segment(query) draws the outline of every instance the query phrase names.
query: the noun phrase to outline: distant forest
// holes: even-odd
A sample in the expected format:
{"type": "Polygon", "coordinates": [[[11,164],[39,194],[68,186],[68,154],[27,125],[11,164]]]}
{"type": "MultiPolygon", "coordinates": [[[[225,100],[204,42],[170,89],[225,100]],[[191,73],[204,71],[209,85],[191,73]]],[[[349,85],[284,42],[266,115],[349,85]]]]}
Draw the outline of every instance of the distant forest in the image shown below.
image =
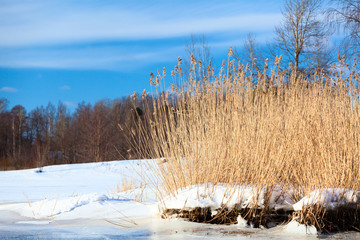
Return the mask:
{"type": "Polygon", "coordinates": [[[147,102],[151,102],[151,97],[147,97],[140,100],[129,97],[112,100],[104,99],[93,105],[81,102],[73,113],[60,101],[57,106],[50,103],[46,106],[41,106],[29,112],[21,105],[14,106],[11,110],[7,109],[8,102],[5,98],[0,99],[0,170],[6,170],[39,167],[55,164],[93,162],[140,158],[132,147],[129,131],[133,131],[143,112],[142,107],[147,102]]]}

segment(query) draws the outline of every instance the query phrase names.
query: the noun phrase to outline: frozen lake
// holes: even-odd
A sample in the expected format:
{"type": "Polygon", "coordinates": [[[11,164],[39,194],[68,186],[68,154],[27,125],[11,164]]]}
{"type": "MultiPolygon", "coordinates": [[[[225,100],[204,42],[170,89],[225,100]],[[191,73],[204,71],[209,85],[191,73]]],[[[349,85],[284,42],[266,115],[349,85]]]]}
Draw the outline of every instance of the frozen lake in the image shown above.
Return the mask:
{"type": "Polygon", "coordinates": [[[191,223],[178,220],[156,220],[153,222],[145,222],[133,228],[125,228],[104,222],[94,222],[88,221],[51,223],[49,224],[43,224],[26,222],[17,224],[1,224],[0,229],[0,233],[1,239],[205,239],[246,239],[250,238],[261,239],[280,239],[278,240],[292,239],[360,239],[360,234],[354,232],[329,235],[322,235],[318,236],[314,235],[294,234],[283,233],[280,226],[273,229],[263,229],[243,228],[235,226],[224,226],[205,224],[191,223]]]}

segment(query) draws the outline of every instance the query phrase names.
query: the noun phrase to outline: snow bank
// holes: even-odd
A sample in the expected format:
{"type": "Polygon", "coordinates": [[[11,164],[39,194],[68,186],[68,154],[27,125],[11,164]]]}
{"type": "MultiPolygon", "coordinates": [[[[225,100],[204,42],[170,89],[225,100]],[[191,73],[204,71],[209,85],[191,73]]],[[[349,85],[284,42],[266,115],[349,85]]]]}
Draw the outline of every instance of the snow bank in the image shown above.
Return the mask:
{"type": "Polygon", "coordinates": [[[320,204],[326,208],[332,210],[336,209],[337,207],[344,206],[351,204],[355,204],[359,202],[360,191],[356,190],[344,189],[337,188],[333,189],[316,190],[311,192],[309,196],[306,196],[299,201],[292,205],[295,211],[301,210],[305,207],[309,205],[320,204]]]}
{"type": "MultiPolygon", "coordinates": [[[[178,192],[177,195],[166,198],[163,203],[165,208],[170,209],[178,209],[189,210],[197,207],[204,208],[209,207],[214,210],[226,206],[231,209],[237,204],[241,204],[240,208],[249,208],[254,207],[259,208],[263,208],[265,203],[266,188],[259,189],[254,187],[244,185],[231,187],[227,186],[227,184],[219,184],[215,186],[211,185],[198,185],[190,187],[178,192]]],[[[293,201],[288,194],[284,193],[279,187],[275,187],[273,190],[269,199],[269,208],[275,210],[282,209],[286,210],[292,208],[293,201]]]]}
{"type": "Polygon", "coordinates": [[[129,215],[133,217],[147,217],[153,214],[152,205],[157,200],[156,195],[146,188],[143,180],[138,173],[142,170],[147,171],[147,165],[141,162],[150,160],[131,160],[127,161],[117,161],[98,163],[94,163],[48,166],[43,168],[41,173],[35,169],[13,171],[0,171],[0,210],[14,212],[25,218],[39,220],[61,220],[94,218],[95,219],[104,219],[117,218],[123,214],[129,215]],[[124,182],[134,184],[133,189],[126,191],[120,190],[124,182]],[[140,203],[137,201],[147,201],[140,203]]]}
{"type": "Polygon", "coordinates": [[[136,185],[140,186],[144,180],[139,176],[140,170],[147,171],[145,162],[150,160],[129,160],[127,161],[118,161],[95,163],[71,164],[57,165],[44,167],[41,173],[37,171],[39,169],[32,169],[12,171],[0,171],[0,203],[4,203],[36,201],[53,198],[60,199],[77,195],[79,196],[94,193],[101,195],[106,194],[114,190],[118,184],[121,185],[123,181],[132,182],[136,185]]]}
{"type": "Polygon", "coordinates": [[[50,217],[61,214],[61,213],[73,211],[75,209],[82,206],[96,202],[101,202],[109,199],[104,195],[99,195],[94,193],[92,194],[88,194],[60,199],[54,199],[50,200],[46,199],[41,201],[39,201],[32,203],[29,202],[27,205],[29,207],[24,207],[20,213],[24,216],[28,217],[32,217],[40,219],[50,217]]]}
{"type": "MultiPolygon", "coordinates": [[[[163,203],[166,209],[178,209],[189,210],[197,207],[204,208],[209,207],[212,209],[217,209],[226,206],[231,209],[236,205],[240,203],[240,208],[251,208],[249,207],[263,208],[266,200],[266,188],[259,189],[254,187],[242,185],[243,186],[238,186],[230,187],[225,184],[219,184],[215,186],[209,185],[200,185],[192,186],[180,191],[174,196],[166,198],[163,203]]],[[[312,191],[309,195],[304,197],[298,202],[294,202],[292,197],[292,191],[288,190],[286,193],[279,187],[275,187],[272,192],[267,204],[271,210],[277,210],[281,209],[286,210],[292,210],[297,211],[308,205],[321,204],[328,209],[335,209],[340,206],[345,206],[349,204],[355,204],[359,203],[360,197],[360,191],[348,189],[328,189],[312,191]]]]}
{"type": "MultiPolygon", "coordinates": [[[[144,202],[138,202],[134,197],[134,193],[130,191],[122,193],[110,195],[100,195],[96,193],[87,194],[59,199],[46,199],[34,202],[9,204],[0,205],[0,211],[2,210],[14,212],[26,218],[40,220],[42,221],[47,220],[51,221],[56,220],[92,219],[118,219],[123,217],[138,218],[150,217],[154,216],[154,205],[152,201],[144,202]]],[[[25,221],[15,222],[18,223],[22,223],[25,221]]]]}
{"type": "Polygon", "coordinates": [[[318,233],[315,227],[313,226],[307,226],[303,224],[301,224],[295,220],[293,220],[286,225],[285,226],[283,232],[294,234],[306,234],[315,235],[318,233]]]}

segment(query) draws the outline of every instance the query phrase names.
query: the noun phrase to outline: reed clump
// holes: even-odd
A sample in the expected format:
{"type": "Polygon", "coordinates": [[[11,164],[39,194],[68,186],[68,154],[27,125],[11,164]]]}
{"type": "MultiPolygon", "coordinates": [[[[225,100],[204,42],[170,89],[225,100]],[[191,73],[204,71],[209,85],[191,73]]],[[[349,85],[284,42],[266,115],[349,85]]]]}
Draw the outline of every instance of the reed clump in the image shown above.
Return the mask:
{"type": "MultiPolygon", "coordinates": [[[[305,76],[290,67],[286,69],[280,68],[281,58],[276,59],[274,64],[266,63],[264,72],[259,72],[232,60],[230,53],[228,61],[223,63],[221,70],[216,75],[211,66],[204,70],[201,63],[192,58],[192,68],[187,82],[183,81],[181,58],[171,74],[174,83],[168,91],[160,92],[159,87],[165,76],[165,71],[157,76],[151,75],[151,81],[156,90],[157,96],[153,102],[154,113],[146,117],[148,127],[139,133],[139,149],[145,155],[155,159],[166,159],[166,164],[162,162],[152,166],[156,179],[162,183],[159,193],[163,197],[168,195],[173,196],[181,190],[189,186],[204,184],[215,191],[217,183],[226,183],[229,187],[229,193],[233,187],[246,184],[260,191],[266,189],[266,195],[270,196],[274,188],[283,188],[283,195],[290,194],[295,203],[315,189],[343,188],[350,189],[359,189],[360,179],[360,110],[359,85],[360,73],[351,69],[345,73],[335,67],[330,72],[316,71],[312,76],[305,76]]],[[[315,208],[314,214],[321,217],[322,211],[315,208]]],[[[258,205],[255,201],[250,209],[255,209],[258,205]]],[[[265,202],[264,211],[268,211],[265,202]]]]}
{"type": "Polygon", "coordinates": [[[359,226],[360,209],[356,206],[352,205],[344,206],[340,206],[335,209],[326,209],[323,205],[319,204],[315,204],[308,206],[304,207],[301,211],[297,211],[293,212],[293,219],[295,219],[299,222],[308,226],[315,226],[319,230],[325,233],[337,232],[342,231],[360,231],[359,226]]]}

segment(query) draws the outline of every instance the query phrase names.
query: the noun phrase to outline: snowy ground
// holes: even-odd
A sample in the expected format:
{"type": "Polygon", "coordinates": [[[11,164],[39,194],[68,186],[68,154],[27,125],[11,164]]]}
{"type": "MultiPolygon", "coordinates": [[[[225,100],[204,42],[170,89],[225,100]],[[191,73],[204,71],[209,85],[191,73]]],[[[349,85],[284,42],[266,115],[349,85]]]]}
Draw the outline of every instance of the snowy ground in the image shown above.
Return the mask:
{"type": "MultiPolygon", "coordinates": [[[[147,170],[143,162],[149,160],[135,161],[117,161],[102,163],[95,163],[51,166],[43,168],[41,173],[36,169],[16,171],[0,171],[0,239],[170,239],[200,239],[205,237],[209,239],[239,239],[251,237],[261,239],[317,238],[316,230],[300,225],[296,222],[292,222],[285,226],[280,226],[270,229],[256,229],[247,227],[241,220],[237,225],[226,226],[192,223],[177,219],[161,219],[159,209],[162,205],[157,198],[151,187],[141,177],[147,170]]],[[[219,186],[216,194],[211,196],[203,192],[199,199],[199,186],[181,191],[177,198],[168,198],[166,202],[168,207],[182,206],[186,203],[188,207],[197,206],[210,206],[215,208],[223,200],[225,188],[219,186]]],[[[274,208],[304,205],[322,197],[329,203],[337,201],[336,197],[328,198],[326,192],[315,192],[310,196],[298,203],[294,203],[283,197],[280,202],[274,202],[274,208]]],[[[341,233],[326,238],[353,238],[360,237],[359,233],[341,233]]],[[[358,194],[350,193],[344,201],[357,201],[358,194]]],[[[251,189],[248,189],[244,198],[251,199],[251,189]]]]}

